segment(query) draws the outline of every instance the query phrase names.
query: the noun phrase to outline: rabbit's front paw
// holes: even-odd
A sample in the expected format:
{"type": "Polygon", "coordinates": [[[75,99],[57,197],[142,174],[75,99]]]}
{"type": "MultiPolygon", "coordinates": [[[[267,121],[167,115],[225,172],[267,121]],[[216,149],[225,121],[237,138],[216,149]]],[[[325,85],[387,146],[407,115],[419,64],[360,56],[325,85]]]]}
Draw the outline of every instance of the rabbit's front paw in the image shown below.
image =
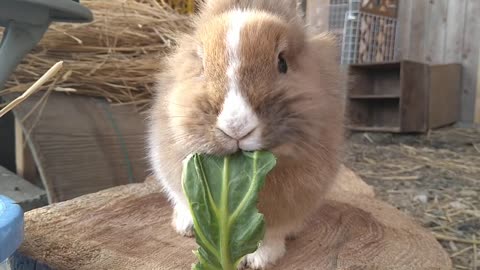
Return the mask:
{"type": "Polygon", "coordinates": [[[172,221],[172,225],[177,233],[183,236],[188,237],[194,237],[193,220],[191,214],[187,207],[184,206],[180,204],[176,204],[174,208],[173,216],[172,221]]]}
{"type": "Polygon", "coordinates": [[[271,266],[279,259],[285,254],[286,250],[285,245],[284,238],[280,238],[278,239],[267,239],[267,241],[264,241],[254,253],[246,255],[243,259],[238,268],[240,270],[248,269],[257,270],[262,270],[266,269],[271,266]]]}

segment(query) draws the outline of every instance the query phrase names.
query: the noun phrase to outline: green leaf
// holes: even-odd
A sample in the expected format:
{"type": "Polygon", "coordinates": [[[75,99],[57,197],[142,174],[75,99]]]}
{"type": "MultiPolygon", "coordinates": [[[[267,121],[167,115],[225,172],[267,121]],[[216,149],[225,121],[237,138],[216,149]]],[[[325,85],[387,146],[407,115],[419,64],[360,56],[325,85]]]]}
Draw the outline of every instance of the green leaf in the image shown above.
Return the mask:
{"type": "Polygon", "coordinates": [[[199,248],[195,253],[199,261],[193,268],[197,270],[236,270],[237,266],[245,255],[252,253],[256,250],[265,233],[265,223],[262,215],[257,210],[258,194],[264,184],[266,176],[276,165],[276,160],[272,153],[262,151],[254,152],[241,152],[225,157],[219,157],[197,154],[190,157],[184,164],[182,182],[184,192],[188,200],[194,223],[195,238],[199,248]]]}

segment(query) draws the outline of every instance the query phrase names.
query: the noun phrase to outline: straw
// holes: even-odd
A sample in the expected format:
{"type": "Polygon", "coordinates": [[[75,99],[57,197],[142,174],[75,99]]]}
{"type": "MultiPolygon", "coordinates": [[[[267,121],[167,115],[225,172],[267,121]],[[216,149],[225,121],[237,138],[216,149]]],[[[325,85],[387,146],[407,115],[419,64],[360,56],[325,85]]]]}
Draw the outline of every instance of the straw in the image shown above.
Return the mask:
{"type": "Polygon", "coordinates": [[[2,109],[0,111],[0,118],[2,117],[11,110],[17,106],[25,100],[30,96],[39,90],[40,87],[59,72],[62,67],[63,63],[61,60],[60,62],[58,62],[54,65],[41,77],[29,88],[20,96],[8,104],[2,109]]]}
{"type": "MultiPolygon", "coordinates": [[[[150,0],[110,0],[106,1],[90,0],[85,0],[81,3],[91,9],[95,18],[94,22],[85,24],[58,23],[52,24],[48,31],[35,49],[27,55],[6,84],[6,89],[0,92],[0,96],[12,93],[22,92],[33,82],[39,79],[42,72],[58,61],[64,61],[64,68],[53,90],[69,94],[102,97],[115,104],[135,104],[140,107],[144,106],[150,102],[154,89],[156,73],[162,70],[161,59],[175,47],[175,42],[179,34],[191,31],[191,21],[189,16],[177,13],[168,5],[162,1],[150,0]]],[[[53,82],[43,85],[39,90],[47,90],[53,82]]]]}
{"type": "Polygon", "coordinates": [[[377,196],[404,211],[430,230],[451,256],[455,269],[471,269],[480,268],[478,257],[480,242],[480,128],[473,127],[467,128],[451,128],[433,130],[423,135],[398,135],[375,133],[365,133],[353,134],[349,143],[347,159],[347,164],[365,180],[375,188],[377,196]]]}

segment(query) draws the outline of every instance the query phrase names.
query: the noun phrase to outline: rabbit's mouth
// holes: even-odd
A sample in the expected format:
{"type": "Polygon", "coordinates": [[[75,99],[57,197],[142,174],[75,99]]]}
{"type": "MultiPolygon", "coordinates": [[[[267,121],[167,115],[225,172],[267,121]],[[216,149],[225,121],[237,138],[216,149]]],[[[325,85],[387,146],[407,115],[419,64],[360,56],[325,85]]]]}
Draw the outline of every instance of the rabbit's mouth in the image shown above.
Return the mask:
{"type": "Polygon", "coordinates": [[[217,128],[214,132],[214,140],[215,142],[213,147],[209,147],[206,149],[208,153],[206,154],[212,154],[222,156],[232,154],[239,151],[248,151],[265,150],[264,140],[262,137],[262,131],[261,127],[257,127],[250,132],[246,134],[241,137],[236,138],[226,133],[222,130],[217,128]]]}
{"type": "Polygon", "coordinates": [[[257,146],[257,143],[246,140],[234,141],[236,140],[232,140],[227,144],[222,146],[214,149],[210,149],[210,151],[206,151],[205,154],[210,154],[218,156],[225,156],[233,154],[237,152],[242,151],[251,152],[259,150],[269,150],[262,147],[259,143],[257,146]]]}

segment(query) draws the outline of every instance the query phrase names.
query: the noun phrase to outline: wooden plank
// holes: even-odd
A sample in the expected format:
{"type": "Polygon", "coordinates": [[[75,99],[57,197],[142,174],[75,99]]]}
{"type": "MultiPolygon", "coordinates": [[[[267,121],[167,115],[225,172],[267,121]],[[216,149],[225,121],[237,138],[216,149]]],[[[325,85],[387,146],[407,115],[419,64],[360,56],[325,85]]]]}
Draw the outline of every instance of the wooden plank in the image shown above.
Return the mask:
{"type": "MultiPolygon", "coordinates": [[[[189,269],[196,259],[192,251],[198,248],[193,238],[186,238],[176,234],[170,224],[171,214],[171,207],[156,185],[150,182],[117,187],[62,203],[26,213],[25,218],[26,236],[19,253],[58,270],[68,270],[113,269],[117,270],[144,269],[189,269]]],[[[322,205],[315,213],[301,234],[287,243],[287,252],[272,269],[281,270],[301,269],[306,270],[365,269],[409,269],[424,270],[431,269],[446,270],[452,267],[450,258],[433,235],[395,208],[374,198],[371,191],[359,177],[352,173],[343,180],[345,173],[341,171],[340,177],[322,205]]]]}
{"type": "Polygon", "coordinates": [[[350,64],[349,67],[353,69],[358,68],[375,70],[373,69],[396,69],[400,68],[401,63],[397,61],[393,62],[384,62],[366,63],[350,64]]]}
{"type": "Polygon", "coordinates": [[[468,123],[473,123],[475,111],[475,100],[477,84],[478,64],[479,59],[480,37],[480,13],[480,1],[476,0],[468,0],[467,7],[466,25],[465,32],[465,37],[462,56],[464,69],[462,82],[463,82],[462,102],[461,121],[468,123]]]}
{"type": "Polygon", "coordinates": [[[479,51],[479,57],[477,71],[478,73],[477,78],[477,82],[476,99],[476,104],[475,123],[480,124],[480,48],[479,51]]]}
{"type": "Polygon", "coordinates": [[[362,126],[358,126],[350,125],[346,127],[349,128],[347,129],[354,131],[373,132],[384,132],[397,133],[401,132],[400,127],[376,127],[362,126]]]}
{"type": "Polygon", "coordinates": [[[419,61],[425,61],[426,49],[426,40],[425,35],[427,31],[428,13],[428,8],[429,6],[428,1],[420,1],[416,0],[412,2],[411,27],[411,31],[409,43],[409,49],[408,60],[419,61]]]}
{"type": "Polygon", "coordinates": [[[423,132],[427,130],[426,120],[428,108],[427,107],[427,95],[426,90],[428,87],[428,66],[420,63],[408,61],[404,61],[401,70],[401,88],[402,94],[400,108],[401,119],[400,120],[401,124],[400,124],[402,132],[423,132]]]}
{"type": "Polygon", "coordinates": [[[427,2],[428,4],[426,12],[427,12],[426,19],[426,26],[428,30],[425,33],[426,38],[425,43],[425,56],[424,58],[427,63],[439,64],[444,62],[446,38],[447,22],[448,14],[449,0],[432,0],[428,1],[418,1],[421,2],[427,2]]]}
{"type": "Polygon", "coordinates": [[[362,128],[369,129],[373,127],[387,131],[393,128],[398,128],[400,124],[399,105],[399,99],[385,99],[381,100],[371,99],[349,99],[349,120],[348,125],[357,129],[362,128]]]}
{"type": "Polygon", "coordinates": [[[412,27],[411,21],[412,15],[412,10],[413,0],[403,0],[399,2],[397,31],[396,48],[398,59],[409,59],[410,47],[410,42],[412,27]]]}
{"type": "MultiPolygon", "coordinates": [[[[138,114],[133,106],[110,106],[105,100],[88,97],[76,96],[70,96],[60,93],[52,93],[42,112],[35,111],[34,115],[40,115],[37,122],[37,117],[29,117],[22,124],[23,132],[32,130],[27,139],[31,149],[50,202],[64,201],[78,196],[114,186],[143,180],[147,174],[145,138],[145,129],[144,116],[138,114]]],[[[23,119],[40,99],[41,93],[28,99],[13,110],[17,119],[23,119]]],[[[12,100],[15,96],[9,96],[12,100]]]]}
{"type": "Polygon", "coordinates": [[[449,65],[438,65],[430,67],[429,86],[429,118],[428,125],[430,129],[436,128],[455,123],[459,118],[460,101],[461,91],[461,70],[462,68],[460,64],[451,64],[449,65]]]}
{"type": "Polygon", "coordinates": [[[445,46],[445,50],[444,63],[462,63],[462,53],[464,40],[465,30],[466,8],[468,0],[450,0],[448,3],[448,11],[446,31],[445,46]]]}
{"type": "Polygon", "coordinates": [[[366,94],[364,95],[349,95],[348,98],[353,99],[399,99],[401,95],[397,94],[374,94],[368,95],[370,94],[366,94]]]}
{"type": "Polygon", "coordinates": [[[22,126],[18,119],[15,119],[15,151],[16,169],[16,173],[23,178],[28,181],[36,185],[41,185],[40,179],[39,177],[37,168],[34,160],[33,155],[29,147],[24,138],[22,126]]]}
{"type": "MultiPolygon", "coordinates": [[[[42,207],[48,205],[47,197],[45,191],[34,185],[29,182],[16,174],[0,166],[0,194],[9,198],[13,200],[16,204],[20,205],[23,211],[26,212],[36,208],[42,207]]],[[[5,270],[1,268],[1,266],[0,269],[5,270]]]]}

